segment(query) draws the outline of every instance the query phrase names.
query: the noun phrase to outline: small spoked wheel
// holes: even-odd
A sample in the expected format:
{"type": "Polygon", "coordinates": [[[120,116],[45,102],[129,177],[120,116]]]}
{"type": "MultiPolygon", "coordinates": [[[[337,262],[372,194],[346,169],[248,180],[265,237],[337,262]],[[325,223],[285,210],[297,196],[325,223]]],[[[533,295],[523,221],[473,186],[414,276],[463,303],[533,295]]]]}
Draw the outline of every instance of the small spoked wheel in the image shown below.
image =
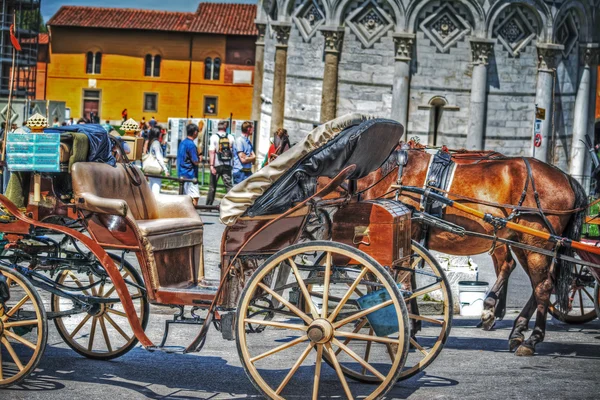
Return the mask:
{"type": "Polygon", "coordinates": [[[241,295],[237,318],[237,345],[242,364],[255,387],[264,395],[271,398],[332,396],[343,392],[347,398],[379,399],[395,384],[402,370],[408,350],[408,322],[406,306],[398,287],[389,273],[371,257],[350,246],[328,241],[315,241],[291,246],[270,257],[253,275],[241,295]],[[345,372],[367,370],[375,379],[373,385],[360,385],[346,379],[345,372]],[[323,367],[323,360],[333,368],[323,367]]]}
{"type": "Polygon", "coordinates": [[[569,306],[568,310],[563,310],[557,307],[557,300],[555,295],[551,295],[550,304],[548,310],[552,316],[561,321],[570,324],[583,324],[594,320],[597,316],[598,300],[600,296],[599,292],[600,288],[596,283],[595,279],[587,267],[582,265],[572,264],[573,282],[569,294],[569,306]]]}
{"type": "MultiPolygon", "coordinates": [[[[63,270],[56,279],[57,284],[61,287],[67,286],[65,290],[102,299],[103,302],[91,303],[77,314],[78,305],[68,298],[58,296],[53,294],[51,298],[52,312],[67,312],[73,309],[73,314],[57,318],[54,321],[60,335],[68,346],[78,353],[90,359],[109,360],[122,356],[133,348],[138,341],[130,327],[127,316],[114,287],[108,275],[99,276],[90,270],[81,271],[69,270],[63,270]]],[[[138,318],[143,328],[147,326],[149,315],[149,304],[143,288],[144,284],[140,275],[130,263],[113,254],[109,254],[119,268],[133,301],[138,318]]]]}
{"type": "Polygon", "coordinates": [[[31,283],[22,274],[4,266],[0,266],[0,284],[4,289],[0,288],[0,330],[0,388],[11,386],[20,382],[32,373],[38,364],[45,348],[48,334],[46,313],[39,295],[31,283]],[[9,299],[4,299],[2,293],[8,287],[9,299]]]}

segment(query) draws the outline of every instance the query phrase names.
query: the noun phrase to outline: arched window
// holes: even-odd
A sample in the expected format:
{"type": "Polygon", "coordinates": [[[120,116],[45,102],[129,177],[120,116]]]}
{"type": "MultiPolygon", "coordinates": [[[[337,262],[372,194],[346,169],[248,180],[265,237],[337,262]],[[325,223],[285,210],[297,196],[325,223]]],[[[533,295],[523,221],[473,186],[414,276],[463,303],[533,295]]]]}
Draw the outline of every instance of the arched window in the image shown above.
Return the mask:
{"type": "Polygon", "coordinates": [[[220,58],[216,58],[215,57],[213,66],[212,79],[215,80],[219,80],[220,78],[221,59],[220,58]]]}
{"type": "Polygon", "coordinates": [[[86,55],[86,74],[100,74],[101,70],[102,53],[100,52],[94,53],[90,51],[86,55]]]}
{"type": "Polygon", "coordinates": [[[205,65],[204,78],[206,80],[211,80],[212,78],[212,66],[213,66],[212,62],[212,58],[208,57],[205,60],[204,67],[205,65]]]}
{"type": "Polygon", "coordinates": [[[152,77],[159,77],[160,75],[161,55],[155,55],[147,54],[145,57],[144,75],[152,77]]]}
{"type": "Polygon", "coordinates": [[[438,144],[438,140],[442,132],[440,128],[441,124],[442,115],[444,108],[447,104],[447,101],[442,97],[435,97],[428,103],[431,107],[430,122],[430,128],[428,144],[430,145],[437,146],[438,144]]]}

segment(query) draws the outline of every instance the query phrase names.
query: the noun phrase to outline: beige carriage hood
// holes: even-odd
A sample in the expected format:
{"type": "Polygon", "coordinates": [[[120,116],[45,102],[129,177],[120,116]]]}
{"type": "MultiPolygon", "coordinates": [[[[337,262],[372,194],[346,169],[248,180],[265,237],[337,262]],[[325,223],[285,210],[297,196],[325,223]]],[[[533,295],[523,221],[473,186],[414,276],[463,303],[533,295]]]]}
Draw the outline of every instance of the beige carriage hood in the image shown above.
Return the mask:
{"type": "Polygon", "coordinates": [[[352,113],[340,117],[321,125],[313,130],[302,140],[264,167],[242,182],[236,185],[225,195],[220,204],[220,221],[227,225],[233,225],[242,214],[278,179],[293,165],[311,152],[321,147],[337,136],[340,132],[347,128],[361,123],[374,117],[357,113],[352,113]]]}

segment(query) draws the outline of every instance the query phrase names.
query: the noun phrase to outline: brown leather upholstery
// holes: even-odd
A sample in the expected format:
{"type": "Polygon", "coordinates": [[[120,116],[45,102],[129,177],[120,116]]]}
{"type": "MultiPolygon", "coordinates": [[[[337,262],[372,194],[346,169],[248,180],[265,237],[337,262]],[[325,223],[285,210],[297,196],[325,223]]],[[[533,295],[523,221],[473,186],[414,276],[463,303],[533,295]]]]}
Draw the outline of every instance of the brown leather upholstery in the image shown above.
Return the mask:
{"type": "Polygon", "coordinates": [[[72,166],[72,185],[75,200],[78,208],[96,213],[124,216],[133,225],[148,255],[154,287],[179,285],[187,282],[192,283],[202,278],[203,266],[202,254],[203,226],[202,221],[195,209],[190,196],[166,195],[154,195],[142,172],[138,168],[134,167],[143,181],[141,185],[136,186],[122,164],[115,167],[100,163],[78,162],[72,166]],[[186,265],[177,265],[174,260],[188,260],[186,265]],[[173,273],[165,275],[167,270],[173,273]]]}

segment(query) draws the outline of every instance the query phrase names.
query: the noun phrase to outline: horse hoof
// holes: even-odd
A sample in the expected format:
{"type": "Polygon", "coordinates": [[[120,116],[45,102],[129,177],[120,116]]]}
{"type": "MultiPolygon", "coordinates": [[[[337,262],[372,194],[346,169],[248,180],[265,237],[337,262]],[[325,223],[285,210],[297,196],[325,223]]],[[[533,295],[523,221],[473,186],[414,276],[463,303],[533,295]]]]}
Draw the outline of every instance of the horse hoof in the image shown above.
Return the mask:
{"type": "Polygon", "coordinates": [[[510,352],[514,352],[516,349],[520,347],[523,342],[523,338],[520,338],[516,337],[518,338],[513,338],[509,339],[509,350],[510,352]]]}
{"type": "Polygon", "coordinates": [[[534,348],[524,345],[522,345],[518,347],[515,353],[518,356],[524,356],[528,357],[533,356],[535,352],[534,348]]]}
{"type": "Polygon", "coordinates": [[[485,309],[482,313],[481,322],[483,330],[489,331],[494,327],[495,323],[495,318],[493,313],[485,309]]]}

